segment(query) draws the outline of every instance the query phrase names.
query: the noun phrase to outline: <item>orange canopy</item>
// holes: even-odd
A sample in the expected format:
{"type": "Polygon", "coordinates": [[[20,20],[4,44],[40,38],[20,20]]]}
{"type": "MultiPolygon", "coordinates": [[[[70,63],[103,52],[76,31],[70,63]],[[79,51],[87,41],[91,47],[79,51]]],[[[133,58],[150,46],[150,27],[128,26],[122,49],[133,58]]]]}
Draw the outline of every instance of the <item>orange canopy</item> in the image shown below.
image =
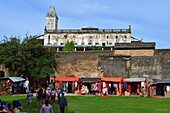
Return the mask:
{"type": "Polygon", "coordinates": [[[154,85],[159,83],[153,82],[148,83],[151,85],[154,85]]]}
{"type": "Polygon", "coordinates": [[[58,77],[60,78],[55,78],[55,79],[57,82],[62,81],[68,81],[66,82],[73,81],[79,81],[80,78],[74,77],[58,77]]]}
{"type": "Polygon", "coordinates": [[[102,76],[101,81],[110,82],[123,82],[123,78],[117,78],[107,77],[103,77],[102,76]]]}

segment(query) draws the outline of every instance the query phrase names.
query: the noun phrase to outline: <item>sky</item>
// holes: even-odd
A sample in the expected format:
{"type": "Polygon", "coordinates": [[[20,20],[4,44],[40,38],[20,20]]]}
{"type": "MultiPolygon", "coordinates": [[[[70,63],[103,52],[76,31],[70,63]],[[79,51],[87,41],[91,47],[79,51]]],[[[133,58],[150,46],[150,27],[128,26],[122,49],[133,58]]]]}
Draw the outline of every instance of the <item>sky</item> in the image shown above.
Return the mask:
{"type": "Polygon", "coordinates": [[[136,38],[145,42],[156,42],[156,49],[166,49],[170,48],[169,40],[170,32],[170,0],[0,0],[0,41],[2,41],[5,37],[9,37],[14,36],[22,38],[26,37],[26,34],[31,36],[36,35],[42,35],[44,32],[45,20],[46,14],[50,6],[55,7],[55,9],[59,19],[58,24],[58,29],[79,29],[83,27],[97,27],[101,29],[127,29],[131,24],[132,32],[132,36],[136,38]]]}

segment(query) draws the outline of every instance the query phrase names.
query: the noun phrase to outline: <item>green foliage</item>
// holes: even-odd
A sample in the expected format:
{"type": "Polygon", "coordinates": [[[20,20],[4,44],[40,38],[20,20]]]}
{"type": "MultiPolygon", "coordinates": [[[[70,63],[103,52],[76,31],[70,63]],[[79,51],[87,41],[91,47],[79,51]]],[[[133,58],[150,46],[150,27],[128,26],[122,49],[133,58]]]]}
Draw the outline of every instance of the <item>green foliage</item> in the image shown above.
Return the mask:
{"type": "Polygon", "coordinates": [[[74,42],[72,40],[71,42],[67,41],[67,42],[64,46],[63,51],[68,51],[69,52],[74,51],[75,47],[74,42]]]}
{"type": "Polygon", "coordinates": [[[5,64],[5,67],[9,69],[9,72],[10,76],[19,76],[23,74],[27,74],[29,76],[33,77],[37,79],[41,79],[54,73],[55,67],[55,61],[54,52],[55,52],[53,48],[46,47],[42,46],[41,45],[38,40],[37,40],[33,37],[26,38],[21,42],[19,38],[13,37],[0,44],[0,64],[5,64]]]}
{"type": "Polygon", "coordinates": [[[170,65],[170,62],[162,62],[162,65],[170,65]]]}
{"type": "Polygon", "coordinates": [[[101,47],[95,46],[91,46],[91,49],[94,50],[101,50],[101,47]]]}

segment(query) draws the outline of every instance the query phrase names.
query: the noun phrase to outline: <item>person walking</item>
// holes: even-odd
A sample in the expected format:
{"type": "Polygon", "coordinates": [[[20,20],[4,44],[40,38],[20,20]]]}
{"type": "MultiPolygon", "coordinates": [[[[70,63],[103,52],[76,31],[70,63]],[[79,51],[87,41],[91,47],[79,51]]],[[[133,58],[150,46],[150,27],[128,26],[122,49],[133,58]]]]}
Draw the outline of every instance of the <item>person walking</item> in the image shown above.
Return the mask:
{"type": "Polygon", "coordinates": [[[66,108],[68,106],[66,98],[64,95],[63,91],[62,94],[62,95],[59,100],[60,113],[64,113],[65,106],[66,108]]]}
{"type": "Polygon", "coordinates": [[[42,106],[42,98],[43,90],[44,89],[40,88],[36,95],[37,97],[37,105],[38,107],[42,106]]]}
{"type": "Polygon", "coordinates": [[[51,92],[51,100],[53,104],[55,102],[56,94],[56,89],[54,87],[51,92]]]}
{"type": "Polygon", "coordinates": [[[27,95],[27,101],[28,101],[27,105],[30,106],[30,104],[32,101],[33,94],[32,94],[30,90],[27,95]]]}
{"type": "Polygon", "coordinates": [[[49,104],[48,100],[45,100],[45,104],[43,105],[42,106],[40,110],[40,113],[53,113],[53,109],[51,105],[49,104]]]}
{"type": "Polygon", "coordinates": [[[59,87],[58,89],[57,94],[58,99],[58,103],[59,103],[60,95],[61,91],[59,87]]]}
{"type": "Polygon", "coordinates": [[[48,93],[47,95],[46,90],[44,90],[44,93],[42,95],[43,102],[44,104],[47,99],[48,101],[48,93]]]}

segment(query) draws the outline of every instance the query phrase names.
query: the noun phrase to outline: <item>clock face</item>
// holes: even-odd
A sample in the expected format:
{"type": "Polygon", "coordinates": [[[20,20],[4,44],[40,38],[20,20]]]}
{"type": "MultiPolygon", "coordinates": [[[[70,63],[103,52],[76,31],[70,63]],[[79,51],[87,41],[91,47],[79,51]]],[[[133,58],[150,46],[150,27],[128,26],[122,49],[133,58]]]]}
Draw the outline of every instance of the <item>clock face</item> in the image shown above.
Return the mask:
{"type": "Polygon", "coordinates": [[[52,18],[49,19],[51,23],[53,20],[52,18]]]}

